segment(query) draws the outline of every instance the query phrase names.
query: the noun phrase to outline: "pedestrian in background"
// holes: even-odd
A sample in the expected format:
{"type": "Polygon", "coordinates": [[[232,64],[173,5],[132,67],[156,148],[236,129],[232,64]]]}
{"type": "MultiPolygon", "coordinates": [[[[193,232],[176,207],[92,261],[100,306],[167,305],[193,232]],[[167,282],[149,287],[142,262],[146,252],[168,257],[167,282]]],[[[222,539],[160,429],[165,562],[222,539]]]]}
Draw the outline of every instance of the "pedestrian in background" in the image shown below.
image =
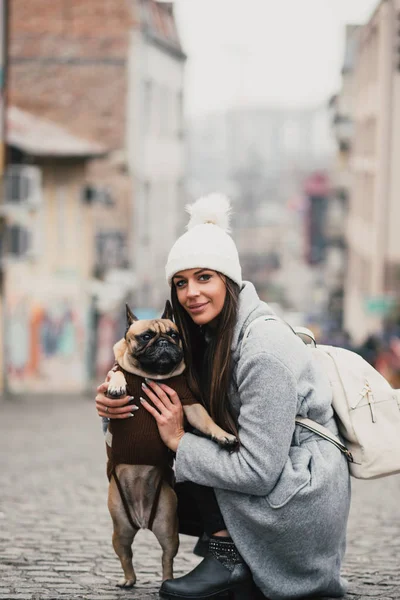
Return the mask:
{"type": "MultiPolygon", "coordinates": [[[[144,401],[140,410],[148,410],[156,419],[161,437],[169,448],[176,453],[176,492],[178,496],[181,533],[205,531],[210,539],[207,556],[195,569],[183,577],[163,582],[160,592],[161,598],[212,598],[224,591],[232,590],[235,600],[252,598],[251,581],[271,600],[282,600],[315,596],[342,597],[347,587],[340,573],[344,553],[350,498],[349,472],[345,456],[328,441],[296,425],[295,416],[307,417],[329,428],[333,434],[338,434],[331,404],[331,389],[327,377],[315,367],[311,354],[303,343],[283,322],[258,320],[273,313],[268,305],[260,300],[253,285],[243,281],[237,249],[228,232],[229,203],[225,198],[214,195],[199,200],[190,208],[191,218],[187,232],[176,241],[169,254],[166,268],[175,318],[183,339],[188,380],[194,394],[202,401],[218,424],[238,437],[240,444],[235,452],[229,453],[210,440],[185,430],[181,405],[176,393],[152,382],[145,392],[154,405],[144,401]]],[[[129,417],[129,407],[122,407],[127,400],[112,401],[105,397],[103,384],[96,399],[99,416],[129,417]]]]}

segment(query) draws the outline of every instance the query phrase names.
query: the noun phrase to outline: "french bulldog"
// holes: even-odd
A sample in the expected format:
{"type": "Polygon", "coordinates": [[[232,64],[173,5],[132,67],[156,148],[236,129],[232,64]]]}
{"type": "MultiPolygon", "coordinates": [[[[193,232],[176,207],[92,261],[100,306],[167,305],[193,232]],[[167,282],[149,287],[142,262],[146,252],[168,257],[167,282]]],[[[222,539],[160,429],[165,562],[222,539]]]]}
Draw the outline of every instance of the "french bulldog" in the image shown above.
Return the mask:
{"type": "Polygon", "coordinates": [[[109,479],[108,508],[113,521],[113,547],[120,560],[125,577],[116,585],[125,588],[132,587],[137,580],[132,561],[132,544],[138,529],[151,529],[162,547],[162,580],[173,578],[173,561],[177,553],[179,544],[176,495],[174,491],[173,455],[161,440],[155,420],[140,403],[140,396],[144,396],[142,385],[146,378],[157,381],[164,381],[177,392],[182,404],[186,420],[194,428],[226,449],[231,450],[237,445],[237,439],[219,427],[212,419],[204,407],[193,396],[186,381],[182,342],[173,317],[171,304],[167,302],[161,319],[138,320],[126,304],[127,328],[125,335],[113,348],[116,362],[108,387],[107,395],[111,398],[118,398],[126,395],[133,396],[132,402],[140,408],[134,412],[134,418],[120,419],[111,419],[106,434],[106,445],[108,458],[107,473],[109,479]]]}

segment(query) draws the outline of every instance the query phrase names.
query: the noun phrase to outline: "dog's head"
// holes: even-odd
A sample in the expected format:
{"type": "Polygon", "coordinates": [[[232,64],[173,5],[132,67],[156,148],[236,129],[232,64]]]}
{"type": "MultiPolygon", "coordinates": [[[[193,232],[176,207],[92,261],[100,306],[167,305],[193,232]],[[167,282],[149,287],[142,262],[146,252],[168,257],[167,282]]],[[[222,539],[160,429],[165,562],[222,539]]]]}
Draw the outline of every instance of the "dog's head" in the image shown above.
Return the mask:
{"type": "Polygon", "coordinates": [[[177,327],[173,321],[173,314],[171,304],[167,301],[164,312],[160,319],[146,320],[139,320],[126,304],[127,328],[125,335],[126,349],[126,357],[133,368],[148,376],[156,375],[160,376],[169,374],[178,370],[182,371],[184,367],[182,343],[177,327]]]}

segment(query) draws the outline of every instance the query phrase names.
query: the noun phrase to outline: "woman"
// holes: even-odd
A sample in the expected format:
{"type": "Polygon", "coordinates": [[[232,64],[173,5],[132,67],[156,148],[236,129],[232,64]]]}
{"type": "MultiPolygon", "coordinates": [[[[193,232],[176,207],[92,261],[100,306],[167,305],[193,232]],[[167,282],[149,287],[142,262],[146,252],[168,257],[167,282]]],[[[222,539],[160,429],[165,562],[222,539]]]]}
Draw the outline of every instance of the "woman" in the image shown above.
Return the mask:
{"type": "MultiPolygon", "coordinates": [[[[180,400],[168,386],[150,382],[145,393],[155,406],[142,399],[142,408],[153,414],[165,444],[176,453],[176,474],[180,512],[195,531],[192,502],[185,500],[189,492],[197,499],[206,532],[210,535],[209,552],[201,563],[189,574],[163,583],[159,594],[164,598],[210,598],[230,589],[236,598],[252,598],[248,586],[251,578],[266,597],[272,600],[281,600],[319,596],[341,597],[346,590],[340,571],[344,550],[350,495],[349,473],[346,459],[334,445],[295,424],[295,416],[308,417],[324,425],[337,435],[331,402],[330,384],[324,374],[316,370],[311,353],[282,321],[259,319],[272,314],[267,304],[260,300],[252,283],[243,282],[237,249],[228,232],[229,201],[214,195],[199,200],[190,208],[191,218],[187,232],[175,243],[169,255],[166,268],[176,320],[182,334],[190,384],[218,424],[238,436],[240,443],[236,451],[229,453],[209,440],[184,430],[180,400]]],[[[118,408],[102,394],[105,386],[100,386],[96,404],[99,415],[120,418],[129,416],[129,407],[122,406],[127,399],[120,400],[118,408]]]]}

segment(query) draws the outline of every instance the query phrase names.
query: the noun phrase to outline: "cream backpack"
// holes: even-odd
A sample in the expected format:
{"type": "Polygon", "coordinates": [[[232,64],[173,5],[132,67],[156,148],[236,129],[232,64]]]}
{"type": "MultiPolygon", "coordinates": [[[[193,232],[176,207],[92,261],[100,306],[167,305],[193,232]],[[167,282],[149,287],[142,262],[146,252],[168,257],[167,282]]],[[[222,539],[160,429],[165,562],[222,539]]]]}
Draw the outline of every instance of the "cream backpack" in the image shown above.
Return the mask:
{"type": "MultiPolygon", "coordinates": [[[[306,343],[319,368],[327,373],[333,392],[332,403],[340,433],[345,441],[345,445],[325,427],[309,419],[297,417],[296,423],[321,436],[335,445],[345,454],[349,462],[350,475],[360,479],[372,479],[400,473],[400,390],[393,389],[383,376],[360,356],[354,352],[342,348],[325,345],[317,345],[312,332],[304,328],[290,329],[303,340],[306,336],[311,343],[306,343]]],[[[243,337],[242,345],[246,339],[252,326],[258,321],[280,320],[276,315],[256,318],[247,328],[243,337]]]]}

